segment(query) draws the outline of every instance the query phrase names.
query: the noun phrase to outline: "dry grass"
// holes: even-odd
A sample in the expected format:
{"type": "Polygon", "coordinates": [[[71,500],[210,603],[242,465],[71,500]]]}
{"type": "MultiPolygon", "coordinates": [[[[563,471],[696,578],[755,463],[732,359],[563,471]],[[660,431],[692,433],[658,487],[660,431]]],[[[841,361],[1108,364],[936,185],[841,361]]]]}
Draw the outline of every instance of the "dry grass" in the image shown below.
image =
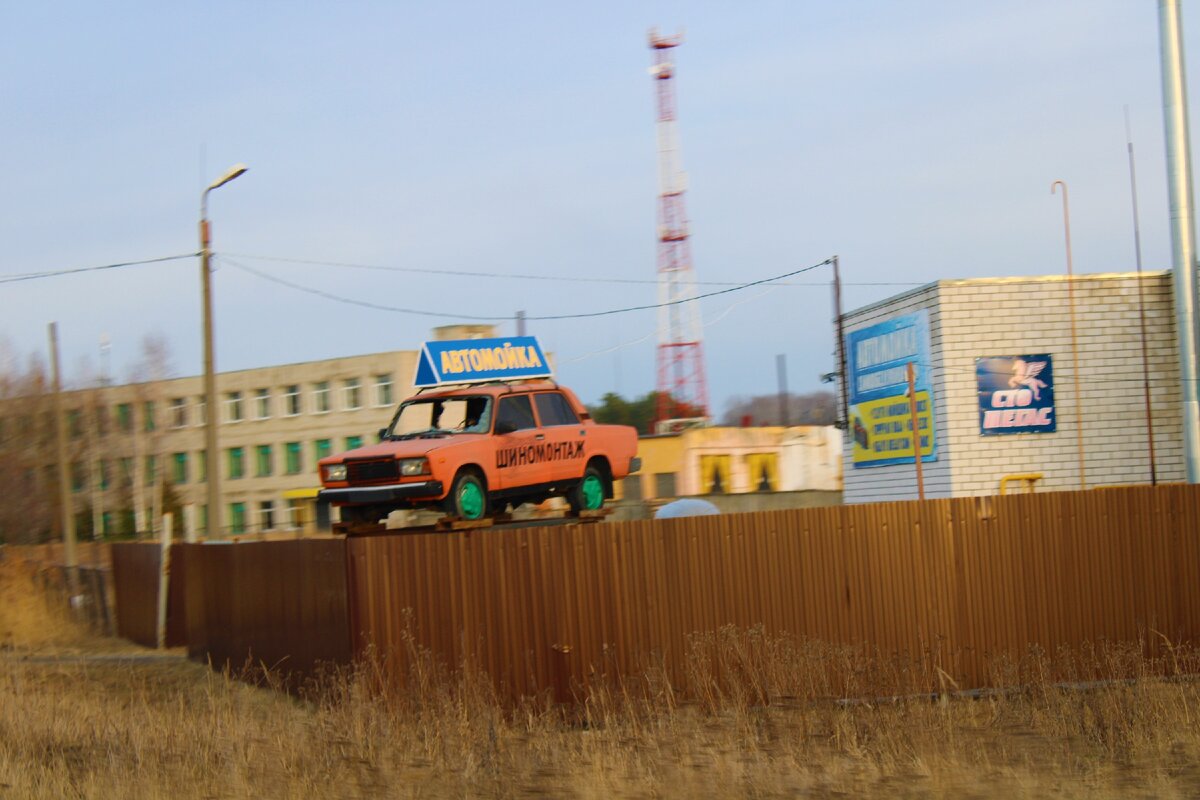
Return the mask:
{"type": "Polygon", "coordinates": [[[96,641],[45,601],[26,571],[0,566],[0,797],[473,797],[1050,797],[1193,797],[1200,794],[1200,691],[1177,674],[1196,671],[1195,654],[1171,650],[1160,664],[1122,647],[1049,656],[1033,652],[1020,664],[1003,665],[998,680],[1022,682],[1024,689],[977,699],[917,698],[851,703],[832,701],[848,688],[882,685],[898,691],[927,682],[926,665],[876,659],[846,648],[767,637],[757,631],[722,631],[693,640],[691,698],[687,702],[651,668],[637,683],[593,689],[575,712],[539,703],[505,710],[480,676],[447,673],[416,653],[404,690],[386,690],[379,667],[328,677],[302,699],[249,685],[179,658],[148,663],[112,660],[123,645],[96,641]],[[1055,688],[1059,674],[1089,680],[1121,678],[1087,690],[1055,688]]]}

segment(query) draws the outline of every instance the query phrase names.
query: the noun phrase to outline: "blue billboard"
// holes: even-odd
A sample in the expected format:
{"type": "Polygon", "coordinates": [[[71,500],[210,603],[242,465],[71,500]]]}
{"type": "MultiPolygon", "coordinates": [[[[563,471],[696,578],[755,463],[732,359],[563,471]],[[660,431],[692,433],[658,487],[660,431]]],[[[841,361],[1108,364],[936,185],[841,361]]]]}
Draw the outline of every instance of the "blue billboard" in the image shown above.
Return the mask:
{"type": "Polygon", "coordinates": [[[425,343],[419,356],[414,385],[419,388],[443,385],[549,377],[552,372],[538,341],[532,336],[486,339],[434,341],[425,343]]]}
{"type": "Polygon", "coordinates": [[[852,463],[855,468],[871,467],[915,462],[912,413],[907,396],[907,365],[914,363],[918,437],[922,461],[935,461],[937,457],[934,430],[932,383],[930,372],[930,341],[928,312],[923,310],[892,318],[868,327],[849,332],[846,337],[849,419],[852,463]]]}
{"type": "Polygon", "coordinates": [[[980,416],[980,431],[982,435],[998,435],[1028,433],[1053,433],[1056,429],[1056,421],[1052,357],[1048,354],[983,357],[975,359],[980,416]]]}

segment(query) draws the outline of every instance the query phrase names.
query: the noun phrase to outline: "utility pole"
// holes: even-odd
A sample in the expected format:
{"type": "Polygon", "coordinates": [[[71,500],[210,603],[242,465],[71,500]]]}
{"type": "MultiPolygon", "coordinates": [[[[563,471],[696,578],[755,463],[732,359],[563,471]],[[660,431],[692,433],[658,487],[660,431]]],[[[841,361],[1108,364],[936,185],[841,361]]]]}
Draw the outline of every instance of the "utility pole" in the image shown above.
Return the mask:
{"type": "Polygon", "coordinates": [[[57,326],[53,321],[49,326],[49,339],[51,354],[52,376],[54,397],[53,410],[55,421],[56,448],[58,471],[61,533],[70,592],[73,597],[78,594],[77,554],[71,498],[70,472],[67,457],[66,431],[63,406],[57,326]]]}

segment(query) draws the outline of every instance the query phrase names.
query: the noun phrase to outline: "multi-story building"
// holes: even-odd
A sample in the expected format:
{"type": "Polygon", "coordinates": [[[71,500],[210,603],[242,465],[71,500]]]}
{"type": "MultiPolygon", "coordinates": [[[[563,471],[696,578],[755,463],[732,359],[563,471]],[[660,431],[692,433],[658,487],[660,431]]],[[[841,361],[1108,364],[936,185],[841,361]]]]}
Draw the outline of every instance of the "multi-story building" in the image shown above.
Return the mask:
{"type": "MultiPolygon", "coordinates": [[[[70,491],[77,531],[101,534],[156,530],[160,513],[169,508],[177,513],[176,530],[202,536],[207,527],[207,477],[211,469],[220,469],[220,528],[227,534],[280,530],[311,530],[328,522],[314,500],[320,485],[316,465],[321,457],[375,441],[379,430],[389,424],[398,402],[413,393],[417,351],[395,351],[220,373],[216,376],[218,407],[206,408],[201,375],[64,392],[63,405],[67,423],[70,491]],[[207,414],[218,414],[220,463],[207,464],[205,442],[207,414]]],[[[25,491],[42,492],[57,509],[55,447],[48,395],[36,412],[27,414],[12,403],[0,407],[0,451],[22,445],[22,428],[30,433],[20,451],[27,464],[19,472],[25,491]],[[46,423],[22,421],[26,415],[46,423]]],[[[435,338],[477,338],[493,334],[491,326],[451,326],[434,331],[435,338]]]]}

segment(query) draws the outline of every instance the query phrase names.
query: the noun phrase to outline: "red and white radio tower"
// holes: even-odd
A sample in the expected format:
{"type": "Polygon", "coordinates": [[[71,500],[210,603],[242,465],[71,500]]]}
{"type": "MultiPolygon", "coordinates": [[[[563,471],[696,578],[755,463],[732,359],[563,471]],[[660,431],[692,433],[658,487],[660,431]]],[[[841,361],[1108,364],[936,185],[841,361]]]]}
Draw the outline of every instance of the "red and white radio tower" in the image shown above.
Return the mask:
{"type": "Polygon", "coordinates": [[[698,303],[690,302],[697,294],[690,250],[688,223],[683,196],[686,186],[686,176],[681,167],[674,83],[674,65],[669,58],[671,49],[682,43],[682,35],[659,36],[654,28],[648,36],[654,62],[651,71],[656,86],[659,183],[660,187],[658,218],[658,290],[660,306],[658,321],[656,422],[684,418],[707,417],[708,401],[701,338],[702,328],[698,303]]]}

